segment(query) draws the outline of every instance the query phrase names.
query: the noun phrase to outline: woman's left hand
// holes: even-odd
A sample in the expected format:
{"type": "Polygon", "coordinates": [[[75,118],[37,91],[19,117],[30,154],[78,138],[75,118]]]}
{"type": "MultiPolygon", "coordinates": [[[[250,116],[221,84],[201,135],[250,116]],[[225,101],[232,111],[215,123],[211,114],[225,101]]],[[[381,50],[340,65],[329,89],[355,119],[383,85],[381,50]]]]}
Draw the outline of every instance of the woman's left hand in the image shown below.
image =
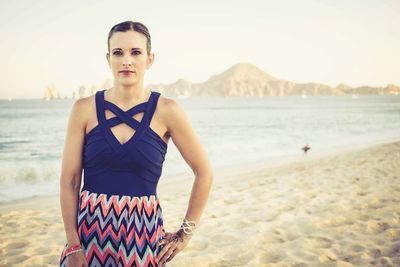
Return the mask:
{"type": "Polygon", "coordinates": [[[157,257],[157,261],[158,261],[160,266],[163,266],[165,262],[168,262],[174,258],[174,256],[185,248],[189,242],[192,236],[191,234],[185,234],[183,230],[184,229],[179,229],[177,232],[173,233],[166,232],[164,237],[157,244],[157,248],[163,245],[163,246],[162,250],[158,253],[157,257]]]}

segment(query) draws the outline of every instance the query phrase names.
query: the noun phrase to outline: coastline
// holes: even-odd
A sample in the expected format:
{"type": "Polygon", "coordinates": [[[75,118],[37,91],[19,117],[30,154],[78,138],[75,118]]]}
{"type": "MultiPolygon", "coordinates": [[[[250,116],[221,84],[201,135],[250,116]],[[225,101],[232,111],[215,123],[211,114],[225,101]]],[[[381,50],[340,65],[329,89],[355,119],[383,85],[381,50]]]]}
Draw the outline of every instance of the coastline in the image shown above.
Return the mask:
{"type": "MultiPolygon", "coordinates": [[[[400,188],[399,184],[400,178],[400,140],[389,141],[342,149],[317,155],[310,154],[300,159],[288,159],[271,163],[256,162],[250,165],[215,170],[213,186],[208,203],[196,232],[187,248],[175,257],[169,266],[281,266],[298,264],[298,266],[364,266],[372,263],[393,266],[400,263],[400,188]]],[[[0,264],[55,266],[65,240],[58,196],[28,198],[10,203],[0,203],[0,264]]],[[[166,231],[177,230],[185,213],[193,180],[184,175],[179,178],[160,180],[158,194],[162,201],[166,231]]]]}

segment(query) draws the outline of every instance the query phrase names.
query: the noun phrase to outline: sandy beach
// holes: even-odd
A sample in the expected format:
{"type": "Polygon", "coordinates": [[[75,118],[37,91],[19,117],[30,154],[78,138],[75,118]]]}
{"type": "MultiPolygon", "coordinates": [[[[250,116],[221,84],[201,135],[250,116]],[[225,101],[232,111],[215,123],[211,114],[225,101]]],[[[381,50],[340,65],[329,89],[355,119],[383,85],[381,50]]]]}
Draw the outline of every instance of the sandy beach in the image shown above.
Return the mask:
{"type": "MultiPolygon", "coordinates": [[[[305,156],[300,161],[250,169],[244,165],[241,172],[229,173],[216,170],[210,199],[199,225],[187,248],[174,258],[167,266],[297,266],[400,266],[400,140],[345,152],[336,153],[317,158],[305,156]]],[[[35,198],[10,204],[0,204],[0,266],[56,266],[65,241],[58,196],[43,198],[35,198]]],[[[184,176],[179,183],[166,180],[160,180],[158,191],[163,209],[166,231],[177,230],[186,210],[193,178],[184,176]]]]}

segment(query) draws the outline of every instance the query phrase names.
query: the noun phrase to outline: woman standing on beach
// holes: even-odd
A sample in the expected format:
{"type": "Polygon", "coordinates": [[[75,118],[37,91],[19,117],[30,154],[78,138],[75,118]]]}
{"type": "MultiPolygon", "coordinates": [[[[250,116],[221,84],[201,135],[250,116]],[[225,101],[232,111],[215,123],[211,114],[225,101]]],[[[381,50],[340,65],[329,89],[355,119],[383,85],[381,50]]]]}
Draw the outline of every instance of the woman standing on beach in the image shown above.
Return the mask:
{"type": "Polygon", "coordinates": [[[164,96],[157,92],[145,89],[143,85],[145,72],[153,63],[154,55],[151,51],[151,38],[146,26],[138,22],[126,21],[111,27],[108,38],[108,51],[106,57],[114,78],[113,88],[98,91],[95,95],[78,100],[74,103],[69,120],[63,155],[60,183],[60,201],[67,241],[62,253],[60,261],[60,266],[162,266],[186,247],[206,205],[212,182],[212,168],[205,152],[197,137],[185,112],[177,102],[164,96]],[[161,203],[156,191],[167,149],[167,144],[170,137],[195,174],[195,178],[186,214],[178,231],[169,233],[164,230],[161,203]],[[81,176],[84,168],[83,186],[81,189],[81,176]]]}

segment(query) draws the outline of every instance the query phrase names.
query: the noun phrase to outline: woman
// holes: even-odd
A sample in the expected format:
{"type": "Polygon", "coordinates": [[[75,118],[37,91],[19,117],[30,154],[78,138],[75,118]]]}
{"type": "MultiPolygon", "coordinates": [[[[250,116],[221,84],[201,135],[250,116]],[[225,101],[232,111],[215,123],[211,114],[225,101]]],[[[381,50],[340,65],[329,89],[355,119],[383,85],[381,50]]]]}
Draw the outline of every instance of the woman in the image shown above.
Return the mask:
{"type": "Polygon", "coordinates": [[[155,57],[151,50],[151,39],[147,27],[138,22],[127,21],[113,26],[108,37],[108,51],[106,57],[114,78],[113,88],[99,91],[93,96],[80,99],[75,102],[70,115],[63,156],[60,184],[60,201],[67,241],[60,260],[61,266],[162,266],[186,247],[206,205],[212,182],[212,169],[206,154],[197,137],[185,112],[177,102],[164,96],[157,92],[148,90],[143,87],[145,71],[151,67],[155,57]],[[187,211],[179,231],[169,233],[164,230],[162,210],[156,190],[170,137],[195,174],[195,178],[187,211]],[[83,187],[80,178],[84,168],[83,187]]]}

